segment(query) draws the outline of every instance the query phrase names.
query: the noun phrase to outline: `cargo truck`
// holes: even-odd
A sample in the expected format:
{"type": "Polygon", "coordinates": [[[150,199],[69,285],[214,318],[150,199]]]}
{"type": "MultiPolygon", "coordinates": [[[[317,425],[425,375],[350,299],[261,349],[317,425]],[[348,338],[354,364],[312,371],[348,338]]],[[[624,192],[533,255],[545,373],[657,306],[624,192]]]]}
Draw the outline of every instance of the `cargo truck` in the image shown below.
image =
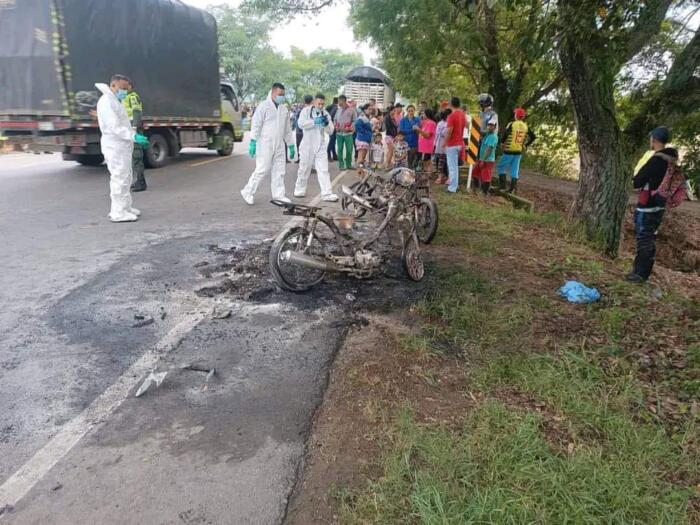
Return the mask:
{"type": "Polygon", "coordinates": [[[109,83],[110,75],[117,73],[129,76],[142,100],[144,108],[143,126],[150,143],[145,156],[146,165],[152,168],[161,167],[184,147],[207,148],[225,156],[233,153],[234,142],[242,141],[244,131],[232,85],[219,72],[216,22],[209,13],[173,0],[0,0],[0,135],[27,145],[28,149],[41,152],[61,152],[64,159],[97,166],[103,162],[98,124],[92,114],[100,94],[93,84],[100,82],[109,83]]]}

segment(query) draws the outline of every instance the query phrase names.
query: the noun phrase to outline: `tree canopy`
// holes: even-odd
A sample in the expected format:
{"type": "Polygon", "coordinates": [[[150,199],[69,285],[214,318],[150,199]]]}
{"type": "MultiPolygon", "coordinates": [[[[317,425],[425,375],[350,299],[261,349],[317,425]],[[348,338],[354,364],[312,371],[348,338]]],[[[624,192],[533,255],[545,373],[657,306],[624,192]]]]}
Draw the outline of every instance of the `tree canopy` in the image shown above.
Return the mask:
{"type": "Polygon", "coordinates": [[[289,57],[275,51],[269,44],[269,36],[274,27],[274,22],[270,16],[232,7],[227,5],[209,7],[218,24],[220,61],[225,73],[233,83],[238,102],[253,98],[265,98],[273,82],[283,82],[288,89],[288,97],[293,102],[300,100],[307,94],[315,95],[318,91],[329,97],[335,95],[344,81],[344,76],[354,67],[363,63],[362,56],[358,53],[347,53],[334,49],[318,49],[308,54],[298,48],[292,48],[289,57]]]}

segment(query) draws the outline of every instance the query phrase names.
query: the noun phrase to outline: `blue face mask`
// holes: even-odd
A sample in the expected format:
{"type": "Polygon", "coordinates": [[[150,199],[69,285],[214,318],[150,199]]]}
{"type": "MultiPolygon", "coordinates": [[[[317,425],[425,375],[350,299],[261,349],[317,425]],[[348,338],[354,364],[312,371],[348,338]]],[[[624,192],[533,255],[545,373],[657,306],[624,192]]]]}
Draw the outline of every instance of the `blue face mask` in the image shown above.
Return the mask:
{"type": "Polygon", "coordinates": [[[128,95],[128,91],[124,89],[119,89],[118,91],[117,89],[116,97],[117,97],[119,101],[123,101],[127,96],[128,95]]]}
{"type": "Polygon", "coordinates": [[[275,103],[279,105],[285,102],[285,95],[277,95],[275,99],[275,103]]]}

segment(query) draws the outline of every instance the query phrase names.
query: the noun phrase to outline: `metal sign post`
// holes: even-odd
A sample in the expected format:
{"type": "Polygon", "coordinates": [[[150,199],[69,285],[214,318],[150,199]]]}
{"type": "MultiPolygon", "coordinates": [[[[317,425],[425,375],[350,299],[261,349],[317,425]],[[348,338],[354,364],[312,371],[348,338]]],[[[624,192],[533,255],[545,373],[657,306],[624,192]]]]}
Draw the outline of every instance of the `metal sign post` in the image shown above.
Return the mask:
{"type": "Polygon", "coordinates": [[[481,124],[479,116],[473,116],[470,118],[469,133],[469,140],[467,145],[466,158],[467,162],[469,165],[467,185],[467,190],[469,191],[471,187],[473,168],[478,159],[479,147],[481,139],[481,124]]]}

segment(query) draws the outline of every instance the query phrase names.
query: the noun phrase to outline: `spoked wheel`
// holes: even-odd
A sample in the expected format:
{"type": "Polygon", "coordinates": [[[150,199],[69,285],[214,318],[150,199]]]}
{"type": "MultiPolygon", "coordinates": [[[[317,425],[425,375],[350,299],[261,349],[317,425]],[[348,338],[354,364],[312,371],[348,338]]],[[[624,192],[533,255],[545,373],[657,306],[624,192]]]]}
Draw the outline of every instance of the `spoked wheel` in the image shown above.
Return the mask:
{"type": "Polygon", "coordinates": [[[423,279],[425,272],[424,265],[417,236],[413,233],[407,239],[402,256],[403,267],[410,279],[414,281],[419,281],[423,279]]]}
{"type": "Polygon", "coordinates": [[[302,292],[307,291],[323,280],[326,272],[322,270],[300,265],[283,259],[282,254],[288,251],[313,257],[321,258],[324,252],[323,245],[315,235],[309,246],[308,241],[310,232],[304,228],[296,226],[284,230],[274,241],[270,252],[269,259],[272,274],[279,285],[284,289],[295,292],[302,292]]]}
{"type": "Polygon", "coordinates": [[[429,244],[434,238],[436,234],[438,226],[438,208],[436,203],[431,199],[424,197],[420,199],[420,204],[417,208],[417,216],[416,233],[420,242],[424,244],[429,244]]]}
{"type": "MultiPolygon", "coordinates": [[[[352,212],[355,217],[359,218],[365,215],[367,210],[359,205],[348,196],[343,196],[341,200],[341,206],[343,210],[352,212]]],[[[374,187],[366,182],[358,181],[348,187],[357,195],[363,197],[370,197],[374,191],[374,187]]]]}

